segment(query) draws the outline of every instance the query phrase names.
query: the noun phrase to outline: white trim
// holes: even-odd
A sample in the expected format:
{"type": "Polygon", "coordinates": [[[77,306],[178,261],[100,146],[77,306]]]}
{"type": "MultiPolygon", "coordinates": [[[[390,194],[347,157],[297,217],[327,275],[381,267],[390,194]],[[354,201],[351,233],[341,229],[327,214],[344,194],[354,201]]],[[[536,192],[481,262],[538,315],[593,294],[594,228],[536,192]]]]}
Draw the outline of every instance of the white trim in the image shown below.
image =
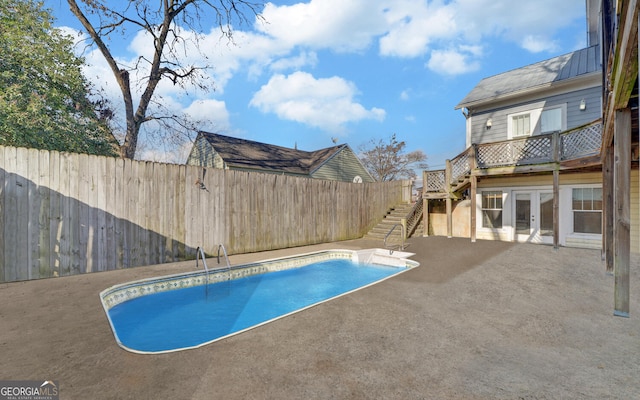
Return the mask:
{"type": "MultiPolygon", "coordinates": [[[[476,219],[476,233],[478,239],[510,241],[515,241],[515,193],[522,192],[552,192],[552,185],[527,185],[525,186],[500,186],[479,188],[476,195],[476,214],[481,217],[476,219]],[[503,204],[502,213],[502,228],[498,229],[484,228],[482,218],[482,192],[494,192],[501,191],[503,204]]],[[[585,247],[596,248],[601,241],[601,234],[573,233],[573,226],[572,189],[577,188],[601,188],[603,184],[597,183],[589,184],[569,184],[561,185],[558,192],[559,210],[560,219],[558,229],[559,245],[564,246],[568,244],[577,247],[585,247]]]]}

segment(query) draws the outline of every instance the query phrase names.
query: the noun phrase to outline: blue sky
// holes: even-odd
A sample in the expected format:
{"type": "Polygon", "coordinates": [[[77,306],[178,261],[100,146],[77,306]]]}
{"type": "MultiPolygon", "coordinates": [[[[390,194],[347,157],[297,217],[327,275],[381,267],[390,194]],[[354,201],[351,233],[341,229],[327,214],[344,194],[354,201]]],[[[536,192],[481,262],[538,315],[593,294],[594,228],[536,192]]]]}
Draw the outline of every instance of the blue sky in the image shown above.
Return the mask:
{"type": "MultiPolygon", "coordinates": [[[[252,140],[305,150],[315,150],[333,145],[332,139],[349,144],[356,152],[370,141],[386,140],[394,133],[407,144],[407,151],[422,150],[431,169],[441,168],[445,161],[465,149],[465,118],[454,106],[483,78],[578,49],[586,45],[585,0],[546,0],[519,2],[507,0],[312,0],[307,2],[279,1],[267,3],[263,13],[266,22],[235,27],[235,46],[229,46],[214,28],[208,32],[200,49],[215,67],[206,73],[217,90],[208,92],[191,89],[186,94],[169,84],[163,84],[158,91],[165,106],[186,112],[203,122],[201,129],[252,140]]],[[[79,46],[89,65],[84,69],[87,77],[112,97],[117,110],[121,102],[115,84],[100,54],[93,49],[79,46]]],[[[150,51],[147,37],[130,30],[125,37],[112,37],[113,52],[123,65],[131,65],[138,56],[150,51]]],[[[148,139],[136,157],[155,161],[182,162],[191,144],[186,142],[181,150],[148,139]]],[[[70,13],[65,0],[46,0],[46,6],[52,10],[57,24],[75,34],[81,27],[70,13]]],[[[196,62],[201,55],[194,51],[186,54],[196,62]]]]}

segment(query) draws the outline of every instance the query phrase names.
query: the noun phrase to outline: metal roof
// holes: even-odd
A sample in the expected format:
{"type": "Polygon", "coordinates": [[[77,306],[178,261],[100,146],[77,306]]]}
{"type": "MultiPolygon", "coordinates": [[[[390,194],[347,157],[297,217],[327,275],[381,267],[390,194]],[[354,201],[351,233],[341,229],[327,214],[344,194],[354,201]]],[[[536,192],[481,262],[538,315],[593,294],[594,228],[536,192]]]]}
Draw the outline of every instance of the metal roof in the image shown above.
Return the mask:
{"type": "Polygon", "coordinates": [[[513,70],[482,79],[454,109],[458,109],[494,100],[514,94],[523,93],[537,88],[551,86],[558,83],[593,73],[601,71],[600,54],[600,47],[596,45],[513,70]]]}

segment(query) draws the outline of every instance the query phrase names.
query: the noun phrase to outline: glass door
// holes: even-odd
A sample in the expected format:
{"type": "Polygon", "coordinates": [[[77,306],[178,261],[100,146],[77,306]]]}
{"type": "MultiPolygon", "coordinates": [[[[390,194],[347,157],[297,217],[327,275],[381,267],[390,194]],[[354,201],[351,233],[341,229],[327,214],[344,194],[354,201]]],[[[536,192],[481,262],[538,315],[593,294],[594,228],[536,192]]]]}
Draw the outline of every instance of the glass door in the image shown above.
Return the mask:
{"type": "Polygon", "coordinates": [[[553,193],[550,191],[543,191],[522,191],[514,192],[514,213],[513,217],[514,225],[514,240],[518,242],[553,243],[553,193]]]}
{"type": "Polygon", "coordinates": [[[527,242],[531,241],[533,232],[532,223],[535,219],[535,217],[532,213],[532,192],[516,192],[515,194],[515,219],[514,217],[515,240],[519,242],[527,242]]]}

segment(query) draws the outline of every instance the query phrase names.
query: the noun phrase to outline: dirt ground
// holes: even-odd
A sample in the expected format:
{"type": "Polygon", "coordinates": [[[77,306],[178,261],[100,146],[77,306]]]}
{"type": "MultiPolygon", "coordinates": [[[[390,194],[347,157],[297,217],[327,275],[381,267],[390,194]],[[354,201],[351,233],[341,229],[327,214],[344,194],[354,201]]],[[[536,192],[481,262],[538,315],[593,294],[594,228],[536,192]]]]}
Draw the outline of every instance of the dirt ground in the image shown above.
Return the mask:
{"type": "MultiPolygon", "coordinates": [[[[97,294],[108,286],[144,277],[157,276],[195,268],[194,262],[140,268],[53,279],[0,285],[0,380],[59,380],[61,399],[615,399],[640,399],[640,275],[637,256],[633,258],[631,276],[631,318],[613,317],[614,278],[606,274],[598,251],[485,241],[432,237],[411,239],[410,250],[422,266],[368,288],[199,349],[159,355],[139,355],[122,350],[115,341],[97,294]]],[[[381,243],[358,240],[272,252],[230,256],[233,264],[322,249],[380,247],[381,243]]]]}

